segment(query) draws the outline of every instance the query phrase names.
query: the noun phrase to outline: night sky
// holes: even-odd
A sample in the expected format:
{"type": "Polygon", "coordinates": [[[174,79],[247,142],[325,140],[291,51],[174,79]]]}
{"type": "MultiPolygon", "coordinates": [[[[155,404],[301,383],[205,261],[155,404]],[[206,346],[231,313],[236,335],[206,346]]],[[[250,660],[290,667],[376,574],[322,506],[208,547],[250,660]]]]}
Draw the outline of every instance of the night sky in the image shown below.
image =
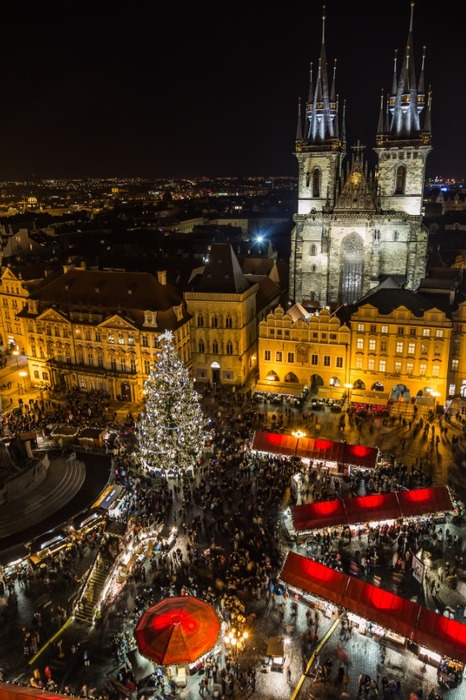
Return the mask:
{"type": "MultiPolygon", "coordinates": [[[[275,9],[266,2],[166,3],[144,0],[125,2],[54,0],[42,3],[19,0],[3,3],[1,19],[2,73],[2,109],[0,113],[0,180],[40,178],[241,176],[248,175],[298,175],[294,154],[298,98],[307,99],[310,61],[316,67],[320,51],[322,2],[287,2],[275,9]]],[[[360,140],[370,149],[374,146],[381,91],[390,90],[395,48],[402,57],[409,29],[410,0],[392,0],[386,4],[372,0],[327,0],[326,44],[329,74],[337,57],[337,94],[347,105],[347,136],[349,146],[360,140]]],[[[414,12],[414,43],[418,70],[424,44],[427,48],[425,83],[433,89],[432,120],[433,148],[427,167],[427,176],[466,177],[466,44],[464,38],[466,11],[459,0],[439,4],[417,0],[414,12]]]]}

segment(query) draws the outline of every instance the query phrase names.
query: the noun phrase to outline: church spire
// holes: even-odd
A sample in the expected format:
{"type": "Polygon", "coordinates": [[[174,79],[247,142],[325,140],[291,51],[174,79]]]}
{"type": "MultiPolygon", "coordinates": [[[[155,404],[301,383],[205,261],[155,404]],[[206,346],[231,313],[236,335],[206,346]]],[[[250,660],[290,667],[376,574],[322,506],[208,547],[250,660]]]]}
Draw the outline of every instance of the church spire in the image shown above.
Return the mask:
{"type": "Polygon", "coordinates": [[[425,46],[423,50],[422,65],[417,85],[414,58],[413,30],[414,2],[411,2],[410,23],[404,56],[400,64],[398,76],[397,53],[395,53],[391,91],[388,100],[388,107],[389,119],[386,128],[382,128],[382,120],[379,114],[378,131],[379,138],[384,132],[389,137],[403,140],[417,138],[423,130],[421,124],[421,114],[425,107],[424,78],[425,46]]]}
{"type": "Polygon", "coordinates": [[[325,41],[325,27],[326,17],[324,4],[322,18],[322,35],[321,48],[315,85],[313,84],[312,65],[311,70],[309,96],[306,112],[308,124],[308,143],[313,144],[321,144],[336,138],[335,134],[336,128],[335,122],[337,115],[336,87],[335,83],[336,73],[336,60],[334,65],[331,88],[330,87],[327,68],[327,61],[325,41]]]}

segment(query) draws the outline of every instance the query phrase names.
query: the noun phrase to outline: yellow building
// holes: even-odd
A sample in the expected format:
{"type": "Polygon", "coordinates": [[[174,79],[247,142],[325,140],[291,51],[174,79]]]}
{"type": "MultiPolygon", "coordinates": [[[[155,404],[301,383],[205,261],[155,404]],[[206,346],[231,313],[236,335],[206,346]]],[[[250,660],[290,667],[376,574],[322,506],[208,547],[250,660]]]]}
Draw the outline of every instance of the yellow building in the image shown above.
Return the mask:
{"type": "Polygon", "coordinates": [[[342,398],[348,378],[350,351],[350,328],[326,308],[311,314],[297,303],[287,311],[279,306],[259,323],[259,380],[255,388],[258,391],[300,395],[305,388],[324,396],[334,398],[342,398]]]}
{"type": "MultiPolygon", "coordinates": [[[[143,385],[158,352],[158,336],[168,329],[173,332],[179,354],[185,364],[190,367],[189,318],[183,298],[178,290],[167,283],[165,271],[156,274],[110,271],[97,271],[70,267],[63,273],[44,279],[35,289],[31,290],[24,306],[17,314],[17,322],[21,324],[31,383],[64,391],[78,388],[84,392],[99,391],[111,398],[137,402],[143,400],[143,385]]],[[[2,290],[11,284],[2,277],[2,290]]]]}
{"type": "Polygon", "coordinates": [[[422,403],[432,408],[445,402],[448,395],[448,372],[452,322],[445,312],[437,308],[427,295],[423,296],[409,290],[408,289],[380,289],[369,294],[358,303],[356,310],[351,313],[351,357],[349,375],[353,402],[381,404],[388,401],[401,403],[414,402],[422,403]]]}

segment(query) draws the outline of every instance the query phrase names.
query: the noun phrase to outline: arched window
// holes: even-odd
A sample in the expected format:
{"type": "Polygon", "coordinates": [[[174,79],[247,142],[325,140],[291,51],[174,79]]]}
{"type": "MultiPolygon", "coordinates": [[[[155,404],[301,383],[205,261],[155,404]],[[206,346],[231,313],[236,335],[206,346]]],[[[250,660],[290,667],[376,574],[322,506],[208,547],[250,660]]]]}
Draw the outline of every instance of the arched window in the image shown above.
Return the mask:
{"type": "Polygon", "coordinates": [[[311,270],[314,274],[316,271],[316,265],[312,265],[311,270]]]}
{"type": "Polygon", "coordinates": [[[225,320],[225,327],[228,328],[232,328],[232,319],[230,315],[228,313],[225,320]]]}
{"type": "Polygon", "coordinates": [[[306,172],[306,187],[309,188],[310,184],[310,173],[308,172],[306,172]]]}
{"type": "Polygon", "coordinates": [[[203,340],[201,338],[198,343],[198,352],[200,353],[204,353],[205,351],[205,345],[203,340]]]}
{"type": "Polygon", "coordinates": [[[216,328],[218,327],[218,318],[216,314],[213,314],[211,320],[211,327],[216,328]]]}
{"type": "Polygon", "coordinates": [[[226,347],[226,354],[228,355],[232,355],[233,353],[233,346],[231,342],[232,341],[228,341],[226,347]]]}
{"type": "Polygon", "coordinates": [[[197,323],[198,327],[203,327],[204,325],[204,321],[202,313],[199,313],[197,317],[197,323]]]}
{"type": "Polygon", "coordinates": [[[319,168],[315,168],[313,172],[312,181],[312,196],[315,197],[319,197],[320,195],[321,183],[321,176],[319,168]]]}
{"type": "Polygon", "coordinates": [[[399,165],[396,172],[395,194],[405,194],[406,178],[406,167],[403,165],[399,165]]]}
{"type": "Polygon", "coordinates": [[[212,344],[212,351],[214,354],[218,354],[218,343],[215,339],[212,344]]]}
{"type": "Polygon", "coordinates": [[[310,250],[310,254],[311,256],[315,256],[317,253],[317,248],[316,244],[312,244],[310,250]]]}

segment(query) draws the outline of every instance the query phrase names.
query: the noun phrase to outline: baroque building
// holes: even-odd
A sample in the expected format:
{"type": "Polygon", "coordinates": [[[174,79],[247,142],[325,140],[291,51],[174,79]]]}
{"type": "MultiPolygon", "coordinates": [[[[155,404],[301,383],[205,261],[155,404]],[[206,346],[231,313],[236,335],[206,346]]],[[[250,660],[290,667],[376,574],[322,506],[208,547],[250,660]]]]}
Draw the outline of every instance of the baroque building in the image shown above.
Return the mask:
{"type": "Polygon", "coordinates": [[[399,275],[408,289],[416,290],[425,273],[427,254],[427,231],[422,222],[426,161],[431,149],[431,96],[426,94],[424,86],[424,54],[419,74],[416,75],[413,36],[413,2],[404,57],[399,65],[395,57],[389,95],[381,97],[378,124],[374,124],[376,168],[371,173],[361,143],[352,146],[352,157],[348,163],[345,118],[345,107],[340,105],[336,90],[336,63],[330,79],[327,64],[325,37],[325,15],[322,20],[322,42],[316,75],[311,71],[309,95],[305,108],[305,120],[303,124],[299,107],[295,153],[298,163],[298,208],[292,233],[289,269],[291,301],[319,307],[353,303],[373,288],[387,275],[399,275]]]}
{"type": "Polygon", "coordinates": [[[31,383],[61,391],[80,390],[85,392],[98,391],[111,398],[129,401],[142,401],[144,382],[157,357],[159,336],[167,330],[173,331],[177,350],[184,363],[190,368],[189,316],[182,295],[173,285],[167,284],[165,271],[161,271],[154,275],[145,273],[90,270],[69,266],[61,273],[52,274],[25,289],[8,268],[1,274],[0,297],[9,299],[8,290],[14,285],[22,304],[14,316],[21,329],[20,334],[28,360],[29,375],[31,383]]]}

